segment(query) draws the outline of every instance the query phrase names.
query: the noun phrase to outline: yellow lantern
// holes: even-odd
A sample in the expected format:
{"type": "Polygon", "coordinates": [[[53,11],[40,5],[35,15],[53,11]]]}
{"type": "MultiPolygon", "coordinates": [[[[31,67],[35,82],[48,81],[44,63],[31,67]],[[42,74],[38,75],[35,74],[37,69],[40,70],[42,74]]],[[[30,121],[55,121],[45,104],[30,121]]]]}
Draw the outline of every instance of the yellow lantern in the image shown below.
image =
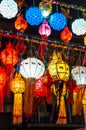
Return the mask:
{"type": "Polygon", "coordinates": [[[86,45],[86,35],[84,38],[84,45],[86,45]]]}
{"type": "Polygon", "coordinates": [[[14,94],[14,100],[13,113],[13,124],[21,124],[22,122],[22,94],[25,90],[25,84],[24,80],[21,75],[20,73],[16,73],[15,77],[12,81],[11,84],[11,90],[14,94]]]}

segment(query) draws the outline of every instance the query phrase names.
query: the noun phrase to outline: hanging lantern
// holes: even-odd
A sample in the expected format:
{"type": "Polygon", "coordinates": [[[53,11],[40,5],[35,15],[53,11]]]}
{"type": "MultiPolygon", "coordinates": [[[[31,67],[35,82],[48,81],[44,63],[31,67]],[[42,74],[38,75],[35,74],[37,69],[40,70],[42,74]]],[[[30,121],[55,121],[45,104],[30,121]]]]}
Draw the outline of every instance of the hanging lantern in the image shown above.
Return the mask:
{"type": "Polygon", "coordinates": [[[56,57],[55,55],[56,59],[52,60],[51,61],[49,65],[48,64],[48,69],[51,75],[52,76],[53,76],[55,80],[60,80],[67,81],[69,78],[70,72],[69,71],[69,67],[67,63],[62,60],[62,57],[61,52],[58,52],[57,55],[55,53],[56,57]]]}
{"type": "Polygon", "coordinates": [[[50,14],[52,10],[52,6],[51,3],[42,1],[42,2],[39,3],[39,8],[42,12],[42,15],[45,17],[49,16],[49,14],[50,14]]]}
{"type": "Polygon", "coordinates": [[[16,0],[17,3],[19,8],[21,9],[24,3],[24,0],[16,0]]]}
{"type": "Polygon", "coordinates": [[[42,38],[47,39],[49,38],[47,37],[51,34],[51,30],[50,26],[49,26],[47,21],[45,20],[44,19],[43,23],[39,28],[39,34],[40,34],[42,38]]]}
{"type": "Polygon", "coordinates": [[[25,90],[25,82],[20,73],[16,73],[15,77],[16,78],[12,79],[11,84],[11,90],[14,94],[14,99],[13,114],[13,124],[21,124],[22,122],[22,114],[23,116],[22,103],[23,103],[22,100],[22,94],[25,90]]]}
{"type": "Polygon", "coordinates": [[[66,26],[61,33],[60,38],[61,36],[62,41],[67,43],[68,42],[71,40],[72,36],[72,33],[66,26]]]}
{"type": "Polygon", "coordinates": [[[84,38],[84,45],[86,45],[86,35],[84,38]]]}
{"type": "Polygon", "coordinates": [[[65,15],[64,15],[61,13],[55,13],[51,15],[50,20],[49,22],[51,27],[55,30],[60,31],[66,26],[66,21],[67,23],[66,19],[65,15]]]}
{"type": "Polygon", "coordinates": [[[27,27],[27,23],[25,19],[19,14],[17,17],[16,21],[15,22],[15,27],[18,31],[23,33],[26,29],[27,27]]]}
{"type": "Polygon", "coordinates": [[[6,86],[7,90],[6,89],[7,93],[6,91],[7,94],[5,94],[9,96],[10,94],[10,87],[9,89],[10,85],[11,75],[13,71],[12,70],[14,65],[16,65],[18,61],[18,56],[16,50],[14,49],[13,48],[12,44],[9,42],[4,50],[2,50],[1,55],[1,60],[4,65],[5,63],[6,69],[6,73],[8,78],[7,83],[7,88],[6,86]]]}
{"type": "Polygon", "coordinates": [[[26,20],[30,25],[35,26],[40,24],[43,20],[43,18],[41,10],[37,7],[30,7],[26,12],[25,16],[26,20]]]}
{"type": "Polygon", "coordinates": [[[81,88],[86,86],[86,67],[82,66],[77,66],[75,67],[71,70],[71,72],[72,76],[75,81],[76,79],[76,84],[81,88]]]}
{"type": "Polygon", "coordinates": [[[8,19],[14,18],[17,14],[18,12],[18,8],[17,3],[13,0],[2,0],[0,6],[0,12],[2,16],[8,19]]]}
{"type": "Polygon", "coordinates": [[[85,66],[86,66],[86,53],[85,51],[83,61],[82,65],[85,66]]]}
{"type": "Polygon", "coordinates": [[[4,67],[0,66],[0,112],[3,112],[4,111],[3,108],[4,95],[4,89],[6,81],[6,75],[4,67]]]}

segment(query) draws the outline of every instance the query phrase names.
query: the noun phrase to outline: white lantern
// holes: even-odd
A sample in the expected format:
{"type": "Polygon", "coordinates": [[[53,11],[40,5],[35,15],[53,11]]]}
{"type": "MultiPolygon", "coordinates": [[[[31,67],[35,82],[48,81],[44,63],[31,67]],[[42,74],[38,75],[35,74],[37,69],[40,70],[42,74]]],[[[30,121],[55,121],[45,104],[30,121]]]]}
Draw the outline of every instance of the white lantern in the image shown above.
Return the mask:
{"type": "Polygon", "coordinates": [[[86,67],[84,66],[77,66],[71,70],[71,73],[74,80],[76,80],[76,84],[81,88],[81,87],[85,87],[86,85],[86,67]]]}
{"type": "Polygon", "coordinates": [[[14,17],[15,17],[18,12],[18,7],[17,3],[13,0],[2,0],[0,6],[0,12],[2,16],[8,19],[10,19],[14,17]]]}
{"type": "Polygon", "coordinates": [[[28,78],[34,78],[38,79],[39,78],[44,74],[45,68],[45,67],[42,61],[36,58],[30,58],[32,57],[28,58],[22,61],[20,65],[20,72],[23,77],[28,78]]]}

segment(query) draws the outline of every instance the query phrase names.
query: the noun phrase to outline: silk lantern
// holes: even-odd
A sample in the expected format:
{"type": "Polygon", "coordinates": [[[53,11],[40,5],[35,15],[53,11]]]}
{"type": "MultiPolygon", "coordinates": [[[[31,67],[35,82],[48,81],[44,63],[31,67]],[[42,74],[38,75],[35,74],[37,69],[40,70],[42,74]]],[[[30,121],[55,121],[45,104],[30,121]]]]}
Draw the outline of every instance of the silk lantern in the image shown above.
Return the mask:
{"type": "Polygon", "coordinates": [[[60,36],[62,40],[62,41],[66,43],[70,41],[72,37],[72,32],[67,28],[69,27],[65,27],[61,33],[60,36]]]}
{"type": "Polygon", "coordinates": [[[17,17],[17,19],[15,21],[15,27],[18,31],[23,33],[26,29],[27,27],[27,23],[25,19],[24,19],[22,15],[19,14],[17,17]]]}
{"type": "Polygon", "coordinates": [[[49,26],[47,21],[45,20],[44,19],[43,23],[39,28],[39,34],[40,34],[42,38],[47,39],[49,38],[47,37],[51,34],[51,30],[50,26],[49,26]]]}
{"type": "Polygon", "coordinates": [[[1,51],[1,60],[4,65],[5,63],[6,68],[7,80],[6,94],[8,96],[10,96],[10,90],[9,86],[10,86],[11,75],[13,71],[11,70],[13,70],[13,66],[17,64],[18,60],[18,56],[16,51],[13,47],[11,43],[12,42],[9,42],[4,50],[1,51]]]}
{"type": "Polygon", "coordinates": [[[24,79],[18,71],[15,75],[14,79],[12,79],[11,84],[11,90],[14,94],[14,98],[13,113],[13,124],[21,124],[22,122],[22,118],[23,112],[22,108],[23,110],[22,105],[23,105],[22,98],[22,94],[25,90],[25,83],[24,79]]]}
{"type": "Polygon", "coordinates": [[[1,66],[0,67],[0,112],[3,112],[4,111],[3,106],[4,96],[4,92],[6,80],[6,75],[5,68],[1,66]]]}

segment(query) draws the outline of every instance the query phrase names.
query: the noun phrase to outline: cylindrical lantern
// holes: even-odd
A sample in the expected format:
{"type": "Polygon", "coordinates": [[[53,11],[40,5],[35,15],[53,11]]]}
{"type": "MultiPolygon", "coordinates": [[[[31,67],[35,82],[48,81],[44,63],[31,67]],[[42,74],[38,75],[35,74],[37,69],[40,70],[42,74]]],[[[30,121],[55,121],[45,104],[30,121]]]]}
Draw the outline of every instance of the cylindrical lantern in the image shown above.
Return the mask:
{"type": "Polygon", "coordinates": [[[40,34],[42,38],[47,39],[49,38],[47,37],[51,34],[51,30],[50,26],[49,26],[47,21],[45,20],[44,19],[43,23],[39,28],[39,34],[40,34]]]}
{"type": "Polygon", "coordinates": [[[80,88],[85,87],[86,87],[86,67],[84,66],[78,66],[74,67],[71,71],[72,76],[75,81],[76,79],[76,83],[80,88]]]}
{"type": "Polygon", "coordinates": [[[15,78],[12,80],[11,85],[11,90],[14,94],[14,99],[13,114],[13,124],[21,124],[22,122],[22,116],[23,112],[22,107],[23,103],[22,105],[23,101],[22,103],[22,94],[25,90],[25,82],[20,73],[16,73],[15,78]]]}
{"type": "Polygon", "coordinates": [[[19,31],[23,33],[26,29],[27,27],[27,23],[25,19],[20,15],[18,15],[16,20],[15,23],[15,28],[19,31]]]}
{"type": "Polygon", "coordinates": [[[67,43],[68,42],[71,40],[72,36],[72,33],[66,26],[61,33],[60,38],[61,36],[62,41],[67,43]]]}

